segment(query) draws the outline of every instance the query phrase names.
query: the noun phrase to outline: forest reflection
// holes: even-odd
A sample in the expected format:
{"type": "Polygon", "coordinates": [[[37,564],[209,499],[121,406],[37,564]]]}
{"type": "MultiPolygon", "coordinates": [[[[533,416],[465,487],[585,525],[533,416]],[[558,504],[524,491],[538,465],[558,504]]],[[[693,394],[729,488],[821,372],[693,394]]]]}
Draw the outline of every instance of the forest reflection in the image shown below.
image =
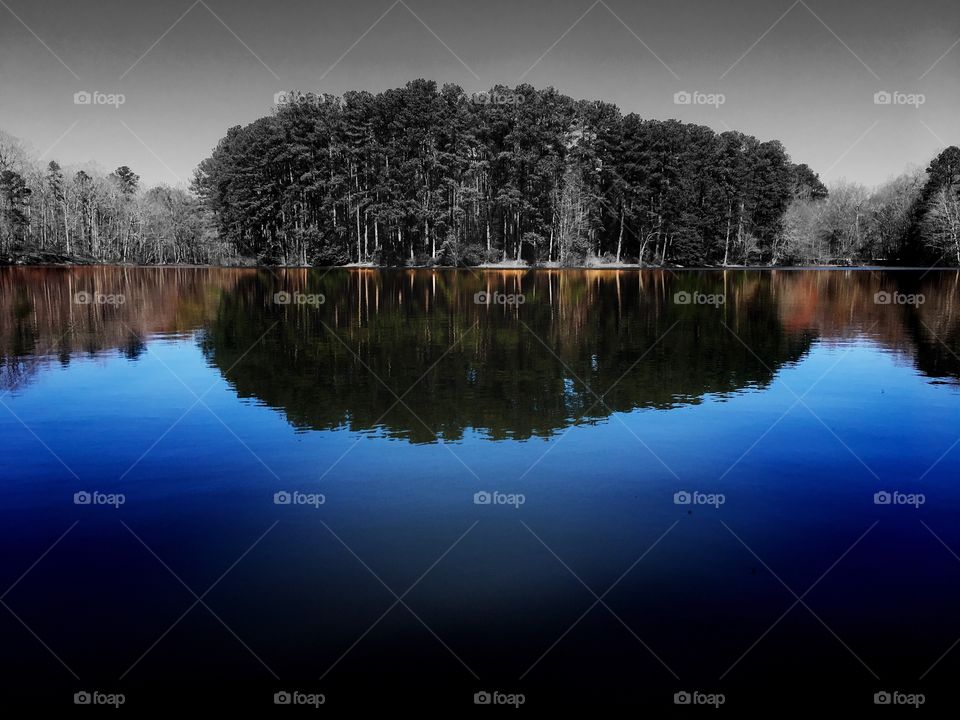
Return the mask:
{"type": "Polygon", "coordinates": [[[864,337],[899,356],[926,376],[954,383],[960,376],[960,332],[957,305],[960,276],[957,272],[754,270],[681,271],[657,270],[458,271],[446,270],[265,270],[100,267],[72,269],[0,269],[0,391],[18,391],[48,367],[78,358],[120,354],[136,362],[152,337],[192,338],[237,394],[282,411],[293,426],[302,431],[346,428],[419,442],[459,439],[472,429],[492,439],[547,437],[575,423],[591,423],[639,408],[667,409],[770,385],[780,367],[799,362],[815,343],[864,337]],[[878,292],[923,297],[923,304],[877,303],[878,292]],[[123,302],[78,304],[78,292],[101,300],[122,297],[123,302]],[[712,305],[678,300],[723,297],[712,305]],[[492,302],[523,295],[523,303],[492,302]]]}

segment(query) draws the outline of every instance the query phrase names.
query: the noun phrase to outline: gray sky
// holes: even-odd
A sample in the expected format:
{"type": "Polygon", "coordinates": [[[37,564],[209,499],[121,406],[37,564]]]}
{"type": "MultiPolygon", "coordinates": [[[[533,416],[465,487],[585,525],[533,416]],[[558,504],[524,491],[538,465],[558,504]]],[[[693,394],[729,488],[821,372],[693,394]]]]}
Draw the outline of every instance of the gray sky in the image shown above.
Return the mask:
{"type": "Polygon", "coordinates": [[[524,81],[538,87],[551,85],[576,98],[602,99],[649,118],[675,118],[782,140],[795,161],[808,163],[828,181],[844,178],[874,185],[913,166],[924,166],[937,151],[960,140],[960,4],[953,0],[683,0],[666,2],[606,0],[227,0],[0,0],[0,128],[26,141],[38,153],[67,165],[95,161],[106,170],[127,163],[149,183],[188,181],[197,162],[206,157],[227,128],[269,113],[275,92],[290,88],[338,93],[351,89],[382,90],[421,77],[459,84],[469,91],[524,81]],[[122,106],[74,104],[74,92],[123,93],[122,106]],[[722,105],[674,103],[675,92],[723,94],[722,105]],[[875,104],[877,91],[900,93],[890,104],[875,104]]]}

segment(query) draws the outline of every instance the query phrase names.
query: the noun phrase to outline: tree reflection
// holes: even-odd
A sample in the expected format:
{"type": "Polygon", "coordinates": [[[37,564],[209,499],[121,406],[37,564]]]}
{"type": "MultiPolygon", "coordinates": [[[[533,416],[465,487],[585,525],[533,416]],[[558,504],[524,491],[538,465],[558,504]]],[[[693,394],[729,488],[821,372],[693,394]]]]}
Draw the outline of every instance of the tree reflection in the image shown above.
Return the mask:
{"type": "Polygon", "coordinates": [[[242,398],[252,398],[281,411],[299,431],[345,428],[418,442],[459,439],[472,430],[492,439],[548,437],[576,423],[598,423],[613,413],[645,408],[670,409],[769,385],[780,368],[799,361],[814,343],[864,337],[910,361],[922,374],[954,383],[960,376],[960,276],[957,272],[785,271],[639,271],[263,270],[120,268],[0,269],[0,388],[6,392],[21,389],[48,366],[68,363],[75,357],[114,353],[136,362],[155,336],[196,337],[205,356],[242,398]],[[123,304],[78,304],[78,291],[124,296],[123,304]],[[883,292],[924,297],[922,304],[876,302],[883,292]],[[724,298],[722,303],[683,302],[683,298],[724,298]]]}

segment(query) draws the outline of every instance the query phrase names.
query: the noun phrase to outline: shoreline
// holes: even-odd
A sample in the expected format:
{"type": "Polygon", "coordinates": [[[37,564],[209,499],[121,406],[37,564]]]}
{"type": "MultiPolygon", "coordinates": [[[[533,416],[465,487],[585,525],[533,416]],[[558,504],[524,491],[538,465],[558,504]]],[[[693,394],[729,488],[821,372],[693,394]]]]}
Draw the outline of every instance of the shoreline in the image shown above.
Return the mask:
{"type": "Polygon", "coordinates": [[[553,262],[536,264],[518,263],[487,263],[469,266],[415,265],[381,265],[370,263],[351,263],[340,265],[272,265],[249,263],[211,264],[146,264],[97,262],[88,258],[52,259],[7,257],[0,259],[0,268],[76,268],[93,267],[169,269],[215,269],[298,270],[330,270],[335,269],[380,271],[385,270],[484,271],[503,271],[510,272],[579,270],[598,271],[654,271],[683,272],[713,270],[822,270],[839,271],[844,270],[867,271],[928,271],[959,270],[956,266],[896,265],[863,264],[859,265],[694,265],[689,266],[669,265],[642,265],[635,263],[590,263],[563,265],[553,262]]]}

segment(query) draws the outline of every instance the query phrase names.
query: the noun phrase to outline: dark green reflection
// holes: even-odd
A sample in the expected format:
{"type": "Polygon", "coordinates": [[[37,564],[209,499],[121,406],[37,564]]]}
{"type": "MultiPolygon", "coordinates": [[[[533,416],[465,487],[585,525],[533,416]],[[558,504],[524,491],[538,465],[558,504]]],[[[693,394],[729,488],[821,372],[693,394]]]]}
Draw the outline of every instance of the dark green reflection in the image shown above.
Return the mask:
{"type": "Polygon", "coordinates": [[[595,422],[613,412],[645,407],[666,408],[697,402],[705,393],[727,393],[769,383],[779,366],[798,360],[811,344],[811,332],[784,333],[770,274],[741,272],[711,273],[548,271],[473,273],[469,271],[290,271],[244,278],[225,295],[201,347],[242,397],[254,397],[285,412],[291,423],[302,429],[329,429],[344,426],[356,431],[381,429],[388,435],[418,442],[459,439],[467,428],[479,429],[493,439],[547,437],[575,422],[595,422]],[[723,305],[680,305],[673,299],[677,292],[725,297],[723,305]],[[476,293],[525,296],[523,305],[477,305],[476,293]],[[278,305],[273,298],[279,291],[301,299],[323,294],[324,305],[278,305]]]}

